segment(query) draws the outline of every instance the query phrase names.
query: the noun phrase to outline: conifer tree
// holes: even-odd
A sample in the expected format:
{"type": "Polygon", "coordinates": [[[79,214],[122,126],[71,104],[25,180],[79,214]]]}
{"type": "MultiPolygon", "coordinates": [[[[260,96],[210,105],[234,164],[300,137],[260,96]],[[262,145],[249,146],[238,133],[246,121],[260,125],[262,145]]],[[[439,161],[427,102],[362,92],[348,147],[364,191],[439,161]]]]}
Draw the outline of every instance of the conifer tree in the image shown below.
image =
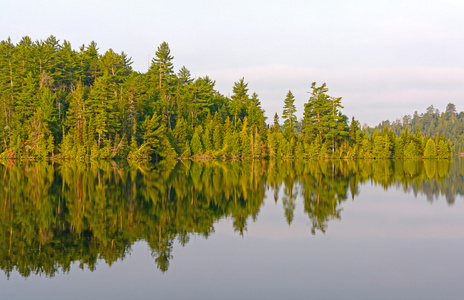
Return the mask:
{"type": "Polygon", "coordinates": [[[426,145],[424,152],[424,158],[429,159],[436,158],[437,156],[436,146],[434,140],[431,138],[429,138],[426,145]]]}
{"type": "Polygon", "coordinates": [[[279,117],[277,113],[275,113],[274,118],[274,119],[272,127],[272,132],[281,132],[281,127],[279,121],[279,117]]]}
{"type": "Polygon", "coordinates": [[[207,116],[209,112],[209,107],[215,93],[214,87],[215,83],[207,76],[196,79],[192,86],[192,97],[189,104],[189,110],[192,117],[192,125],[196,123],[193,121],[201,122],[205,116],[207,116]]]}
{"type": "Polygon", "coordinates": [[[158,89],[166,88],[168,84],[172,80],[173,72],[173,66],[172,61],[174,57],[169,53],[171,52],[168,43],[162,42],[158,47],[155,54],[155,58],[152,59],[152,63],[149,69],[149,73],[153,75],[155,80],[157,80],[158,89]]]}
{"type": "Polygon", "coordinates": [[[224,155],[228,156],[231,155],[231,150],[234,143],[235,143],[234,138],[232,125],[230,121],[230,118],[226,118],[226,119],[223,126],[223,133],[224,131],[223,140],[223,148],[224,155]]]}
{"type": "Polygon", "coordinates": [[[183,151],[181,154],[181,158],[190,158],[192,154],[191,151],[190,146],[188,140],[186,140],[183,149],[182,147],[183,151]]]}
{"type": "Polygon", "coordinates": [[[442,138],[439,140],[438,149],[438,157],[442,159],[450,159],[452,155],[451,152],[449,143],[444,139],[446,138],[442,138]]]}
{"type": "MultiPolygon", "coordinates": [[[[73,84],[78,78],[82,77],[82,72],[79,68],[79,62],[78,53],[72,49],[70,42],[65,40],[62,44],[57,51],[57,69],[55,72],[57,75],[55,85],[58,90],[63,91],[70,92],[73,84]]],[[[59,105],[64,105],[60,102],[58,102],[59,105]]]]}
{"type": "Polygon", "coordinates": [[[248,119],[246,116],[243,121],[242,130],[241,130],[239,135],[240,141],[240,151],[242,158],[247,159],[253,158],[252,157],[252,144],[251,144],[249,131],[248,124],[248,119]]]}
{"type": "Polygon", "coordinates": [[[346,117],[342,115],[340,109],[344,107],[341,104],[341,98],[330,97],[330,112],[326,115],[328,127],[329,129],[325,137],[332,140],[332,153],[336,152],[335,151],[335,144],[338,140],[343,139],[348,135],[348,131],[346,117]]]}
{"type": "Polygon", "coordinates": [[[185,141],[189,141],[190,140],[189,127],[187,123],[183,117],[181,117],[177,120],[175,128],[173,132],[176,147],[177,151],[181,154],[187,150],[184,146],[185,146],[185,141]]]}
{"type": "Polygon", "coordinates": [[[246,108],[249,101],[248,90],[248,83],[245,83],[244,78],[241,78],[239,81],[234,83],[233,90],[233,94],[231,98],[230,107],[230,113],[233,117],[233,123],[235,127],[239,119],[241,119],[244,117],[246,108]]]}
{"type": "Polygon", "coordinates": [[[15,86],[15,80],[13,77],[13,69],[15,65],[14,57],[16,52],[16,50],[10,38],[5,41],[1,41],[0,44],[0,107],[1,111],[0,116],[0,134],[2,138],[0,150],[1,152],[10,151],[9,157],[12,153],[12,135],[14,127],[13,124],[13,120],[15,104],[15,90],[17,82],[15,86]]]}
{"type": "Polygon", "coordinates": [[[194,133],[192,137],[191,144],[190,144],[193,155],[199,155],[203,153],[203,146],[201,142],[201,138],[202,132],[203,131],[201,126],[197,126],[199,127],[196,127],[194,133]]]}
{"type": "Polygon", "coordinates": [[[284,135],[288,138],[293,137],[295,131],[297,127],[297,125],[296,108],[294,103],[295,99],[291,91],[289,90],[284,101],[284,105],[283,109],[282,118],[284,121],[284,135]]]}
{"type": "Polygon", "coordinates": [[[360,128],[359,122],[355,120],[354,116],[353,115],[352,120],[350,126],[350,134],[349,132],[350,141],[355,143],[356,141],[356,135],[360,128]]]}
{"type": "Polygon", "coordinates": [[[191,74],[189,70],[184,66],[179,70],[179,71],[177,75],[178,80],[181,85],[185,85],[190,84],[194,81],[193,80],[191,77],[191,74]]]}
{"type": "MultiPolygon", "coordinates": [[[[155,114],[151,118],[147,118],[144,122],[142,127],[143,129],[143,142],[139,150],[145,151],[145,154],[153,157],[157,160],[160,158],[165,158],[170,159],[175,158],[176,154],[174,149],[170,143],[167,135],[166,124],[162,121],[162,117],[155,114]]],[[[149,157],[145,156],[147,158],[149,157]]]]}
{"type": "Polygon", "coordinates": [[[66,127],[65,134],[68,138],[63,140],[63,142],[61,146],[63,154],[66,156],[71,155],[75,157],[83,158],[89,152],[84,150],[86,149],[89,141],[85,139],[86,135],[85,125],[88,121],[88,117],[86,109],[85,89],[79,82],[72,93],[72,98],[64,125],[66,127]],[[75,154],[79,151],[80,155],[75,154]],[[74,154],[70,153],[74,152],[74,154]]]}
{"type": "Polygon", "coordinates": [[[15,76],[19,78],[26,78],[28,73],[33,73],[31,74],[38,75],[35,69],[34,58],[35,60],[34,53],[34,48],[31,38],[25,35],[21,40],[16,47],[16,51],[12,54],[14,55],[14,60],[16,61],[15,76]]]}
{"type": "Polygon", "coordinates": [[[68,41],[61,42],[54,36],[34,42],[27,35],[15,46],[10,39],[0,42],[0,143],[0,157],[40,159],[57,154],[64,158],[80,160],[126,157],[130,159],[158,159],[179,156],[183,158],[193,155],[239,159],[267,157],[288,159],[295,158],[418,158],[432,156],[429,139],[420,132],[433,137],[438,158],[450,158],[451,152],[450,137],[453,151],[464,151],[464,112],[457,114],[455,105],[450,103],[442,115],[431,105],[425,114],[404,117],[403,121],[383,122],[376,133],[370,128],[361,130],[359,123],[353,118],[349,127],[342,111],[341,98],[330,97],[325,83],[319,86],[312,82],[310,98],[305,105],[303,122],[297,122],[293,95],[290,90],[286,96],[283,109],[283,127],[279,122],[279,115],[275,114],[273,123],[266,125],[266,118],[257,94],[248,95],[248,85],[243,78],[234,83],[232,98],[227,98],[215,90],[215,81],[207,76],[192,79],[189,70],[184,66],[174,75],[169,45],[164,42],[158,48],[149,70],[146,74],[133,72],[131,67],[132,61],[124,52],[116,53],[111,49],[100,55],[95,42],[80,47],[79,51],[74,51],[68,41]],[[194,131],[198,132],[192,144],[194,131]]]}
{"type": "Polygon", "coordinates": [[[114,84],[108,75],[104,75],[96,80],[93,88],[90,93],[88,103],[88,110],[91,118],[92,124],[96,131],[97,146],[99,150],[103,146],[103,142],[106,140],[114,142],[116,133],[119,132],[121,124],[120,121],[120,114],[117,108],[118,103],[118,99],[114,84]]]}
{"type": "Polygon", "coordinates": [[[113,81],[119,81],[119,79],[122,75],[126,75],[126,64],[131,64],[130,59],[126,61],[127,57],[125,57],[116,53],[110,48],[100,59],[101,69],[103,74],[111,76],[113,81]]]}
{"type": "Polygon", "coordinates": [[[328,90],[325,83],[319,87],[316,87],[316,83],[314,81],[311,85],[312,92],[311,97],[305,105],[303,124],[303,130],[306,139],[311,139],[319,136],[322,142],[325,135],[326,131],[329,127],[327,121],[326,115],[330,112],[330,104],[328,100],[328,96],[325,94],[328,90]]]}
{"type": "Polygon", "coordinates": [[[93,85],[93,84],[97,77],[101,75],[101,64],[100,64],[97,44],[93,40],[87,47],[83,46],[81,47],[80,62],[81,68],[83,68],[83,74],[81,80],[85,86],[93,85]]]}
{"type": "Polygon", "coordinates": [[[223,134],[224,136],[222,121],[218,113],[215,113],[215,115],[213,121],[213,134],[212,139],[213,147],[215,151],[219,151],[222,149],[223,141],[223,134]]]}

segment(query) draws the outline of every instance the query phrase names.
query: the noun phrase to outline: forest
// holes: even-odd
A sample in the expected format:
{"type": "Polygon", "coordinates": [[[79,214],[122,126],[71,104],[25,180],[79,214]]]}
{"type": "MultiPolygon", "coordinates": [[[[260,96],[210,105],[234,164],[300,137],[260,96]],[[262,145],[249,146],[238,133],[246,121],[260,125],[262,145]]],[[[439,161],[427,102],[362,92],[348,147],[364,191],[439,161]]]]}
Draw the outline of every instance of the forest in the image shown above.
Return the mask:
{"type": "Polygon", "coordinates": [[[309,98],[303,107],[303,118],[299,121],[296,116],[295,98],[290,90],[283,101],[281,117],[276,113],[269,125],[258,95],[249,91],[247,83],[243,77],[234,83],[232,96],[226,97],[215,90],[215,81],[208,76],[193,79],[190,72],[184,65],[175,73],[170,47],[165,41],[158,46],[147,73],[133,71],[131,58],[123,52],[117,54],[111,49],[100,55],[96,42],[73,49],[68,41],[61,42],[53,35],[45,40],[33,41],[25,35],[17,45],[9,39],[0,42],[0,149],[0,159],[33,160],[55,159],[81,161],[120,159],[135,161],[158,161],[164,159],[224,159],[228,160],[360,158],[377,159],[400,158],[450,158],[453,151],[463,152],[463,113],[458,114],[451,109],[437,119],[435,111],[418,118],[372,129],[363,129],[355,118],[350,121],[342,112],[342,98],[329,96],[327,84],[311,83],[309,98]],[[454,125],[454,132],[446,130],[454,125]]]}
{"type": "Polygon", "coordinates": [[[416,110],[413,115],[406,115],[392,122],[388,121],[384,121],[371,130],[381,130],[385,128],[391,130],[397,134],[401,134],[402,131],[408,130],[414,133],[417,130],[419,130],[428,136],[432,136],[441,135],[447,138],[451,142],[452,148],[452,152],[458,154],[464,153],[464,111],[457,114],[456,107],[453,103],[449,103],[446,108],[445,112],[441,112],[432,105],[427,108],[425,113],[419,114],[416,110]]]}

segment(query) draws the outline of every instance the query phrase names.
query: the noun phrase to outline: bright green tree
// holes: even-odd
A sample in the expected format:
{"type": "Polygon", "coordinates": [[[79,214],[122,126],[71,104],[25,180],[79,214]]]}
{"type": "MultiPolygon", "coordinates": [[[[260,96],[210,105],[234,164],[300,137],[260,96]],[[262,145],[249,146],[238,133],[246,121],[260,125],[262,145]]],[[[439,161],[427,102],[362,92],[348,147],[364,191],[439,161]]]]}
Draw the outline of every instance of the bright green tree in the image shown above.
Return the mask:
{"type": "Polygon", "coordinates": [[[433,139],[431,138],[429,138],[426,145],[424,152],[424,158],[428,159],[432,159],[437,157],[437,152],[435,143],[433,139]]]}
{"type": "Polygon", "coordinates": [[[192,137],[192,139],[190,144],[192,153],[195,155],[199,155],[203,153],[203,146],[201,140],[201,136],[203,131],[201,126],[197,126],[199,127],[196,127],[192,137]]]}

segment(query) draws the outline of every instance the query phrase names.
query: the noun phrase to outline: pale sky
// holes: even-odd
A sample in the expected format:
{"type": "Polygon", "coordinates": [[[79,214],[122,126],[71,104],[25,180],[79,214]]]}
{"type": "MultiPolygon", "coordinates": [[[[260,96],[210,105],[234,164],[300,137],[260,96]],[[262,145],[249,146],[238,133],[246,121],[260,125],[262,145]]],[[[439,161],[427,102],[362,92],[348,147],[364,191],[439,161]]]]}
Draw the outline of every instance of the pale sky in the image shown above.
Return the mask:
{"type": "Polygon", "coordinates": [[[251,91],[258,94],[270,123],[275,112],[281,115],[284,97],[290,89],[295,96],[298,115],[302,116],[304,105],[308,99],[311,82],[327,83],[329,96],[342,97],[343,111],[349,118],[353,116],[361,122],[373,126],[386,119],[393,120],[407,114],[422,113],[431,105],[443,112],[448,103],[455,103],[458,111],[464,111],[464,0],[373,0],[277,1],[273,0],[261,1],[244,0],[226,1],[176,1],[120,0],[102,1],[2,0],[0,14],[0,39],[4,40],[10,37],[15,44],[26,34],[34,40],[54,35],[61,41],[68,40],[74,49],[95,40],[101,54],[110,48],[118,52],[123,51],[133,58],[135,71],[145,72],[158,46],[164,41],[169,44],[176,72],[184,65],[197,77],[208,75],[216,82],[216,89],[226,96],[231,95],[233,83],[244,77],[251,91]]]}

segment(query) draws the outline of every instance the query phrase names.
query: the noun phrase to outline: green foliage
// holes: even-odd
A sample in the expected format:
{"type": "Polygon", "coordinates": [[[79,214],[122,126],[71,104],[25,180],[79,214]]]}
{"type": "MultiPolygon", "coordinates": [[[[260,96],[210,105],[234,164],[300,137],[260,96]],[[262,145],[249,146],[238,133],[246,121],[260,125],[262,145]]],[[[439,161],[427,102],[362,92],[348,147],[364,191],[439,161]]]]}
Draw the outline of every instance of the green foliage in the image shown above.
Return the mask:
{"type": "Polygon", "coordinates": [[[438,157],[444,159],[450,159],[452,155],[449,142],[443,138],[439,140],[438,149],[438,157]]]}
{"type": "Polygon", "coordinates": [[[317,137],[320,139],[322,144],[327,144],[327,149],[331,148],[332,155],[335,151],[336,145],[343,141],[348,134],[347,118],[341,114],[341,98],[335,98],[327,95],[328,89],[325,83],[319,87],[317,87],[314,81],[311,86],[312,91],[311,96],[305,106],[303,122],[303,131],[305,135],[305,139],[308,141],[317,137]],[[328,141],[330,141],[330,145],[329,147],[328,141]]]}
{"type": "Polygon", "coordinates": [[[149,74],[153,76],[156,83],[158,83],[158,89],[166,88],[172,78],[173,74],[173,66],[172,61],[174,57],[170,55],[170,51],[168,43],[163,42],[158,48],[155,54],[155,58],[152,59],[152,63],[149,69],[149,74]]]}
{"type": "Polygon", "coordinates": [[[200,155],[203,151],[203,147],[200,136],[201,136],[202,132],[203,131],[201,126],[199,126],[195,129],[191,142],[191,149],[193,154],[196,155],[200,155]]]}
{"type": "Polygon", "coordinates": [[[406,146],[405,150],[404,151],[404,157],[409,159],[420,158],[422,157],[420,150],[420,145],[418,145],[418,143],[411,140],[406,146]]]}
{"type": "Polygon", "coordinates": [[[429,159],[438,157],[437,156],[436,146],[435,143],[433,139],[429,138],[426,145],[424,153],[424,158],[429,159]]]}
{"type": "Polygon", "coordinates": [[[239,81],[234,83],[233,90],[233,94],[231,98],[230,109],[231,114],[233,117],[233,124],[236,125],[239,119],[243,119],[245,115],[247,105],[249,101],[248,90],[248,83],[245,83],[244,78],[241,78],[239,81]]]}
{"type": "Polygon", "coordinates": [[[289,138],[293,136],[298,125],[297,118],[295,114],[297,110],[294,104],[295,99],[290,90],[285,97],[282,118],[284,121],[284,133],[287,138],[289,138]]]}
{"type": "Polygon", "coordinates": [[[359,122],[353,119],[348,127],[348,118],[342,113],[341,97],[330,97],[326,84],[311,83],[311,95],[304,107],[304,116],[302,122],[297,121],[294,95],[289,90],[283,104],[282,125],[276,112],[272,124],[268,125],[258,94],[249,92],[248,84],[243,77],[233,84],[231,97],[222,96],[215,88],[215,81],[208,76],[192,78],[189,70],[184,65],[176,74],[169,45],[165,42],[161,43],[154,54],[149,70],[145,73],[133,72],[131,59],[124,52],[118,53],[111,49],[100,55],[95,41],[74,51],[68,41],[60,42],[54,35],[46,39],[33,42],[28,36],[15,45],[9,39],[0,42],[0,151],[0,157],[5,159],[41,160],[57,158],[81,161],[116,159],[127,159],[132,161],[195,157],[193,158],[245,160],[266,158],[275,159],[379,158],[422,158],[429,138],[433,135],[438,158],[450,158],[452,151],[464,151],[464,113],[457,114],[455,105],[449,104],[445,113],[441,115],[431,106],[424,115],[406,119],[407,128],[397,131],[397,127],[373,131],[361,131],[359,122]],[[436,129],[440,128],[440,134],[429,135],[436,129]],[[454,135],[447,134],[450,128],[454,135]]]}
{"type": "MultiPolygon", "coordinates": [[[[414,133],[419,131],[424,135],[430,137],[442,136],[450,142],[450,146],[451,152],[457,154],[464,153],[464,112],[457,113],[456,107],[453,103],[449,103],[446,108],[445,112],[441,112],[432,105],[427,108],[425,113],[420,114],[416,111],[413,115],[406,115],[393,122],[388,121],[384,121],[374,128],[368,128],[369,133],[375,129],[380,130],[384,128],[388,128],[398,135],[402,132],[407,131],[414,133]]],[[[435,144],[438,145],[439,141],[435,141],[435,144]]]]}

